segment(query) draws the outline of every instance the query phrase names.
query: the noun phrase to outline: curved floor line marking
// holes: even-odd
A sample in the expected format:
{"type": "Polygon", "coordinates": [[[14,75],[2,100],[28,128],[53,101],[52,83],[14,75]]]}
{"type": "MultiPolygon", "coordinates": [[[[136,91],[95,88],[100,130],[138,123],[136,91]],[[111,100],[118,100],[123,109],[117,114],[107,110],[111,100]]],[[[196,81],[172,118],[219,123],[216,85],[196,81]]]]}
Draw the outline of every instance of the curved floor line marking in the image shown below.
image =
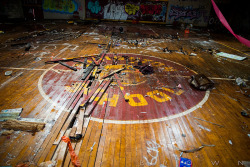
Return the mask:
{"type": "MultiPolygon", "coordinates": [[[[160,118],[147,120],[129,120],[125,121],[111,120],[104,119],[104,123],[122,124],[132,124],[149,123],[153,123],[158,122],[165,121],[177,118],[188,114],[201,107],[208,99],[210,93],[211,92],[207,90],[205,95],[203,99],[195,106],[183,112],[178,114],[160,118]]],[[[91,120],[94,121],[99,122],[103,122],[103,119],[97,118],[95,118],[91,117],[91,120]]]]}
{"type": "Polygon", "coordinates": [[[40,77],[38,81],[38,89],[43,98],[53,105],[57,107],[61,107],[62,106],[57,106],[59,105],[48,97],[50,96],[45,95],[47,94],[43,91],[42,84],[42,80],[45,74],[49,71],[53,69],[53,67],[54,67],[58,64],[56,64],[46,70],[40,77]]]}

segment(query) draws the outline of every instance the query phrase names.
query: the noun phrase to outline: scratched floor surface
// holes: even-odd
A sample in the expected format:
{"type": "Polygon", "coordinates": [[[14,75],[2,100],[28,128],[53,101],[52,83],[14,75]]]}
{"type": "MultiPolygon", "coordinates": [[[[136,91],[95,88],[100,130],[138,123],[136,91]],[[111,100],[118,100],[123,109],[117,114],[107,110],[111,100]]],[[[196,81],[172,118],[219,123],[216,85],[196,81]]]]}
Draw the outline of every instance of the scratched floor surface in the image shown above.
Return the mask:
{"type": "MultiPolygon", "coordinates": [[[[0,166],[13,166],[24,163],[30,166],[37,166],[43,162],[52,160],[56,153],[58,136],[57,128],[61,128],[62,124],[59,120],[65,117],[64,107],[66,102],[77,92],[77,88],[81,85],[81,79],[83,72],[83,64],[78,62],[67,62],[68,65],[75,67],[77,72],[59,64],[47,64],[43,63],[50,60],[99,54],[111,43],[110,51],[105,55],[99,71],[94,82],[89,86],[89,91],[83,94],[87,95],[100,82],[101,78],[115,70],[127,67],[117,75],[122,84],[120,88],[115,78],[101,97],[96,97],[93,101],[97,103],[90,116],[85,116],[82,128],[83,139],[74,144],[81,166],[162,166],[179,167],[180,154],[183,150],[182,157],[190,159],[194,167],[207,166],[243,166],[244,161],[250,161],[249,118],[242,116],[241,111],[249,111],[249,97],[245,96],[235,80],[238,76],[246,81],[250,77],[249,59],[241,61],[220,57],[210,53],[211,49],[249,58],[249,49],[230,37],[220,34],[210,34],[191,30],[190,34],[185,34],[181,30],[157,25],[150,25],[111,23],[105,23],[82,25],[68,25],[63,22],[56,22],[57,26],[49,22],[42,22],[36,25],[32,22],[29,29],[23,25],[18,25],[2,34],[0,49],[0,109],[23,108],[21,117],[45,119],[46,125],[44,130],[33,134],[29,132],[17,131],[7,136],[0,135],[0,166]],[[209,91],[200,91],[190,87],[188,81],[190,76],[199,73],[206,74],[215,84],[215,88],[209,91]],[[154,71],[152,74],[144,75],[135,67],[139,63],[152,66],[154,71]],[[31,43],[30,51],[25,51],[26,45],[20,43],[31,43]],[[126,102],[121,90],[123,90],[130,101],[126,102]],[[11,76],[5,76],[5,71],[12,71],[11,76]],[[173,39],[178,31],[180,40],[173,39]],[[120,33],[119,27],[124,27],[124,33],[120,33]],[[197,56],[188,56],[195,52],[197,56]]],[[[62,166],[73,166],[70,160],[70,155],[67,153],[62,166]]],[[[88,64],[92,63],[92,59],[88,58],[88,64]]]]}

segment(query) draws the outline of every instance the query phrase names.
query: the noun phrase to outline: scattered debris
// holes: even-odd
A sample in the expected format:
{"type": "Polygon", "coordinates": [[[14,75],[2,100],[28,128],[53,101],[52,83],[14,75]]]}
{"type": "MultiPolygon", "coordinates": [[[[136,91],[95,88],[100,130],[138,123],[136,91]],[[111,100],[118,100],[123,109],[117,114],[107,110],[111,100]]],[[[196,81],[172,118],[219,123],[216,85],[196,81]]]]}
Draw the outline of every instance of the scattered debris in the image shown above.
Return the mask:
{"type": "Polygon", "coordinates": [[[229,139],[229,144],[233,145],[232,141],[230,140],[229,139]]]}
{"type": "Polygon", "coordinates": [[[41,60],[41,58],[40,57],[36,57],[35,60],[37,62],[41,60]]]}
{"type": "Polygon", "coordinates": [[[241,111],[241,115],[248,118],[250,117],[250,114],[246,111],[242,110],[244,111],[241,111]]]}
{"type": "Polygon", "coordinates": [[[6,71],[5,74],[5,76],[10,76],[12,73],[12,71],[6,71]]]}
{"type": "Polygon", "coordinates": [[[237,78],[235,79],[237,80],[235,80],[238,86],[242,86],[240,85],[245,86],[246,86],[246,84],[244,80],[239,77],[237,78]]]}
{"type": "Polygon", "coordinates": [[[189,56],[197,56],[197,54],[195,53],[190,53],[189,56]]]}
{"type": "Polygon", "coordinates": [[[184,134],[182,134],[182,137],[186,137],[186,135],[184,134]]]}
{"type": "Polygon", "coordinates": [[[249,92],[250,88],[250,87],[246,85],[247,86],[240,86],[240,92],[245,95],[245,96],[250,97],[250,90],[249,92]]]}
{"type": "Polygon", "coordinates": [[[214,87],[214,83],[203,74],[199,74],[195,75],[192,75],[190,79],[189,80],[190,85],[195,88],[199,90],[203,90],[204,91],[208,89],[212,89],[214,87]]]}
{"type": "Polygon", "coordinates": [[[198,125],[200,128],[205,130],[209,132],[211,132],[211,130],[201,125],[198,121],[194,120],[198,125]]]}
{"type": "Polygon", "coordinates": [[[179,85],[178,83],[177,88],[182,89],[182,87],[180,83],[179,85]]]}
{"type": "Polygon", "coordinates": [[[193,153],[197,151],[200,151],[202,148],[207,147],[213,147],[216,145],[210,145],[202,144],[202,146],[200,146],[200,147],[189,150],[184,150],[177,148],[179,147],[174,146],[178,151],[186,153],[193,153]]]}
{"type": "Polygon", "coordinates": [[[29,51],[31,47],[31,44],[29,43],[28,42],[25,46],[25,51],[29,51]]]}
{"type": "Polygon", "coordinates": [[[154,73],[154,70],[152,66],[150,65],[145,65],[143,66],[132,66],[135,68],[139,69],[139,70],[142,74],[146,75],[154,73]]]}
{"type": "Polygon", "coordinates": [[[216,55],[228,58],[236,60],[240,60],[241,61],[246,59],[248,57],[243,57],[232,54],[225,53],[223,52],[218,52],[220,53],[216,53],[216,55]]]}
{"type": "Polygon", "coordinates": [[[96,143],[95,141],[90,149],[90,152],[94,151],[93,150],[93,148],[96,143]]]}
{"type": "Polygon", "coordinates": [[[70,138],[69,136],[70,140],[77,141],[81,139],[82,138],[82,134],[77,134],[74,136],[70,136],[70,138]]]}
{"type": "Polygon", "coordinates": [[[54,161],[48,161],[40,163],[38,167],[52,167],[56,166],[56,162],[54,161]]]}
{"type": "Polygon", "coordinates": [[[206,120],[200,119],[202,118],[193,117],[193,118],[203,121],[216,125],[221,127],[225,127],[224,126],[217,124],[206,120]]]}

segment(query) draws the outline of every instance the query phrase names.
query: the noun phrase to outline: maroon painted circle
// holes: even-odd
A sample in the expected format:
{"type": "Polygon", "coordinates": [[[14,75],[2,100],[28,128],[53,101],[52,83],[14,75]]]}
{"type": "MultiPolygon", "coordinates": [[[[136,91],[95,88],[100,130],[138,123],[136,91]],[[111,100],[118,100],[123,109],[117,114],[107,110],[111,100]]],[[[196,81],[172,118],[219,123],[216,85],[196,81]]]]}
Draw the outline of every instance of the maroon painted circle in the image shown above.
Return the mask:
{"type": "MultiPolygon", "coordinates": [[[[103,102],[98,103],[92,114],[92,117],[97,118],[104,118],[110,120],[146,120],[157,119],[174,115],[179,114],[197,105],[205,96],[206,92],[202,91],[198,91],[189,86],[188,80],[190,76],[196,74],[193,71],[177,63],[163,59],[141,55],[133,54],[121,54],[115,55],[111,54],[107,54],[101,66],[103,69],[99,77],[101,77],[116,69],[120,68],[128,62],[128,66],[127,70],[121,72],[119,76],[124,88],[125,92],[129,93],[130,101],[128,102],[125,101],[121,92],[115,81],[111,85],[107,90],[103,98],[107,97],[109,101],[107,109],[103,111],[103,102]],[[142,65],[150,64],[154,69],[154,73],[149,75],[144,75],[132,66],[137,65],[139,58],[142,62],[142,65]],[[112,65],[113,59],[114,56],[118,58],[117,65],[112,65]],[[121,55],[125,55],[129,57],[128,61],[121,55]]],[[[58,103],[58,106],[62,106],[67,99],[69,93],[74,94],[73,90],[78,84],[82,75],[82,70],[78,70],[77,72],[72,71],[61,65],[55,65],[53,69],[46,72],[42,79],[42,88],[45,94],[54,102],[58,103]]],[[[67,62],[70,66],[77,65],[75,62],[67,62]]],[[[82,69],[81,63],[77,68],[82,69]]]]}

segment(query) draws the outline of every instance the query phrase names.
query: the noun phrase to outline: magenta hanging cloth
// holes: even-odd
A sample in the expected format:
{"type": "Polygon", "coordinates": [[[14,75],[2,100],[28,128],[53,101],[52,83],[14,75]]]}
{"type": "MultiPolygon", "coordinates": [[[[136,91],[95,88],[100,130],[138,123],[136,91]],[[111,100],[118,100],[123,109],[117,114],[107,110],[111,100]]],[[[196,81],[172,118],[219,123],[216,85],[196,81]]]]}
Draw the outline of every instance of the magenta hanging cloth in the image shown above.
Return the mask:
{"type": "Polygon", "coordinates": [[[230,26],[221,12],[213,0],[211,0],[212,4],[216,14],[217,14],[217,16],[223,25],[237,38],[240,42],[249,47],[250,47],[250,41],[234,33],[230,26]]]}

